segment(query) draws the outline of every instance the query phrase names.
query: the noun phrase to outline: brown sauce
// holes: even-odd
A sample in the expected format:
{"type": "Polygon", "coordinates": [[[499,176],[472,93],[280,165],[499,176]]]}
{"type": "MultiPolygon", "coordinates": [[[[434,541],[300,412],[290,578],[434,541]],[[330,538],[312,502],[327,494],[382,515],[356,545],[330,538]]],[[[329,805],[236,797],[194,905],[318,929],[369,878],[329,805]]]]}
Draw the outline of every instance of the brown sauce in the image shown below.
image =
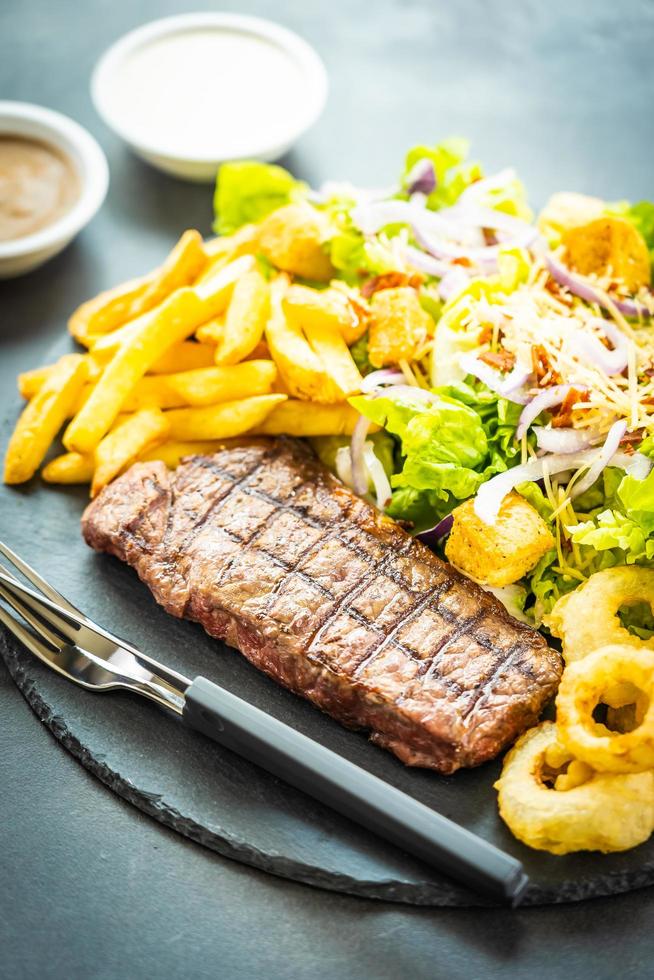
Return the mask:
{"type": "Polygon", "coordinates": [[[0,242],[11,241],[34,233],[52,224],[69,211],[79,198],[80,190],[79,176],[71,160],[56,148],[44,142],[20,136],[0,135],[0,242]]]}

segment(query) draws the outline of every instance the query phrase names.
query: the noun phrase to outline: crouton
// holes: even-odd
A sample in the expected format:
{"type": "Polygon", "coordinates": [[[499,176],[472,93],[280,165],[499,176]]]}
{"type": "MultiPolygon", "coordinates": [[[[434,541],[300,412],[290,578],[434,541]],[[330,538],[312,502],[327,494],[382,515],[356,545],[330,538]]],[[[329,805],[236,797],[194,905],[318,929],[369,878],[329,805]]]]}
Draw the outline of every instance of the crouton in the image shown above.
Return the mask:
{"type": "Polygon", "coordinates": [[[643,237],[631,223],[621,218],[605,216],[597,219],[585,225],[568,230],[563,236],[563,243],[566,249],[566,260],[570,267],[585,275],[594,273],[600,276],[608,275],[622,281],[631,292],[635,292],[642,286],[649,285],[651,277],[649,252],[643,237]]]}
{"type": "Polygon", "coordinates": [[[377,368],[392,364],[396,364],[401,360],[411,360],[425,343],[434,325],[432,319],[420,304],[417,293],[413,288],[405,286],[385,289],[374,294],[371,301],[372,317],[369,330],[368,355],[371,364],[377,368]]]}
{"type": "Polygon", "coordinates": [[[543,555],[555,545],[554,539],[545,522],[531,505],[516,493],[510,493],[503,501],[496,523],[492,526],[485,523],[475,514],[473,498],[455,508],[453,526],[445,549],[448,560],[462,571],[480,582],[497,587],[513,584],[532,569],[543,555]]]}
{"type": "Polygon", "coordinates": [[[553,245],[559,245],[562,235],[566,230],[588,224],[604,214],[606,205],[602,199],[572,192],[558,192],[551,196],[538,218],[537,224],[540,231],[553,245]]]}
{"type": "Polygon", "coordinates": [[[329,281],[335,273],[324,245],[328,232],[324,217],[308,204],[290,204],[272,212],[262,222],[259,228],[259,247],[264,256],[279,270],[311,280],[322,281],[329,281]]]}

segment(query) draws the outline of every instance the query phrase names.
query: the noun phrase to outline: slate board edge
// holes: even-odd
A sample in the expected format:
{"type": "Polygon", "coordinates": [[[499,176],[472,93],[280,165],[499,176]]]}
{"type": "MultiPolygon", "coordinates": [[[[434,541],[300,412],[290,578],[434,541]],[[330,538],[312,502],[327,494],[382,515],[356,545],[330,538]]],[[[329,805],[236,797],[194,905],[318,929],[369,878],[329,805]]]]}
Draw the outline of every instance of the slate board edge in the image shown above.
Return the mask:
{"type": "MultiPolygon", "coordinates": [[[[394,881],[373,882],[352,878],[275,853],[268,853],[228,834],[221,835],[211,831],[167,804],[165,800],[150,791],[142,791],[126,776],[114,770],[90,751],[70,729],[65,719],[53,711],[27,668],[29,661],[13,639],[0,628],[0,651],[12,678],[32,710],[58,741],[82,766],[116,794],[149,816],[176,832],[220,855],[282,878],[322,889],[364,898],[418,906],[447,907],[479,907],[493,904],[444,880],[441,888],[427,883],[423,885],[394,881]]],[[[554,889],[548,889],[531,883],[522,905],[529,906],[568,903],[609,896],[654,885],[654,868],[635,873],[631,872],[603,875],[583,883],[571,881],[554,889]]]]}

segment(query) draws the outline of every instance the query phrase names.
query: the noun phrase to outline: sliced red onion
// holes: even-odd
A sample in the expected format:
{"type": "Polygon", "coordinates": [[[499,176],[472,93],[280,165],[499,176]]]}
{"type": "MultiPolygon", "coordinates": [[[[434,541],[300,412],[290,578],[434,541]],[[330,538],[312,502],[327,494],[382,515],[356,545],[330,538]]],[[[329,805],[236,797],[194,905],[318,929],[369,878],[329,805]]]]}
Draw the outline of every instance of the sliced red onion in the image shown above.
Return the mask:
{"type": "MultiPolygon", "coordinates": [[[[544,477],[545,472],[552,475],[585,467],[593,471],[593,484],[599,476],[604,467],[610,464],[626,428],[626,422],[620,420],[612,426],[604,446],[599,449],[592,449],[576,454],[554,454],[536,459],[512,468],[495,476],[481,486],[474,501],[474,508],[477,515],[485,523],[491,525],[495,523],[503,498],[522,482],[536,482],[544,477]],[[611,450],[610,454],[605,452],[607,445],[611,450]]],[[[574,488],[573,497],[580,493],[578,486],[574,488]]]]}
{"type": "Polygon", "coordinates": [[[433,192],[437,185],[437,179],[433,162],[427,158],[422,158],[414,165],[405,179],[405,183],[407,190],[410,194],[420,193],[427,196],[433,192]]]}
{"type": "Polygon", "coordinates": [[[468,274],[462,266],[453,266],[443,277],[437,287],[439,296],[447,302],[467,286],[470,281],[468,274]]]}
{"type": "Polygon", "coordinates": [[[364,445],[371,423],[365,416],[360,416],[355,425],[351,438],[350,453],[352,484],[355,493],[363,497],[368,492],[368,476],[364,456],[364,445]]]}
{"type": "Polygon", "coordinates": [[[449,534],[452,528],[454,518],[452,514],[447,515],[433,527],[417,534],[416,537],[429,547],[433,548],[437,546],[440,541],[449,534]]]}
{"type": "Polygon", "coordinates": [[[365,234],[374,234],[387,225],[399,223],[410,225],[416,222],[433,233],[448,236],[456,235],[457,227],[444,219],[437,213],[426,209],[425,207],[413,202],[400,200],[389,200],[380,202],[359,205],[351,210],[351,221],[365,234]]]}
{"type": "Polygon", "coordinates": [[[414,221],[412,225],[413,234],[419,245],[433,257],[450,262],[463,259],[473,265],[477,266],[487,273],[496,270],[499,251],[499,245],[469,247],[439,238],[435,239],[429,232],[424,229],[419,221],[414,221]]]}
{"type": "Polygon", "coordinates": [[[462,203],[460,198],[455,205],[440,212],[441,217],[454,223],[502,231],[510,235],[523,235],[531,242],[537,237],[538,233],[536,228],[524,220],[492,208],[470,203],[462,203]]]}
{"type": "Polygon", "coordinates": [[[380,510],[384,510],[390,501],[392,496],[392,489],[384,468],[381,462],[376,455],[372,443],[366,442],[364,445],[363,456],[365,465],[374,485],[377,506],[380,510]]]}
{"type": "Polygon", "coordinates": [[[614,454],[609,465],[618,467],[625,470],[628,475],[640,480],[645,479],[651,471],[654,463],[650,458],[639,452],[631,454],[619,451],[614,454]]]}
{"type": "Polygon", "coordinates": [[[512,181],[516,179],[516,171],[512,168],[505,168],[497,173],[473,182],[461,194],[457,203],[465,203],[477,201],[489,192],[505,186],[512,181]]]}
{"type": "Polygon", "coordinates": [[[548,428],[535,426],[532,430],[535,434],[538,448],[548,453],[562,454],[579,452],[590,447],[597,439],[596,435],[590,430],[581,430],[568,427],[556,428],[548,428]]]}
{"type": "Polygon", "coordinates": [[[391,369],[381,369],[370,373],[364,379],[360,387],[361,393],[368,393],[383,385],[394,385],[404,382],[404,376],[401,372],[391,369]]]}
{"type": "Polygon", "coordinates": [[[579,359],[590,362],[596,366],[608,376],[620,374],[628,367],[629,340],[615,324],[601,318],[595,318],[592,322],[597,325],[613,344],[613,350],[607,349],[595,335],[579,332],[572,337],[570,344],[571,350],[579,359]]]}
{"type": "MultiPolygon", "coordinates": [[[[574,386],[570,384],[559,384],[545,389],[528,402],[520,416],[519,422],[516,431],[516,437],[519,441],[526,433],[531,424],[542,412],[562,403],[568,393],[574,386]]],[[[578,386],[578,390],[586,390],[585,386],[578,386]]]]}
{"type": "Polygon", "coordinates": [[[474,353],[464,353],[459,358],[459,366],[467,373],[472,375],[485,384],[493,391],[510,401],[519,404],[526,404],[528,395],[520,391],[531,377],[530,372],[517,364],[503,377],[499,371],[481,361],[474,353]]]}
{"type": "Polygon", "coordinates": [[[612,425],[607,435],[605,443],[597,453],[587,472],[574,486],[570,497],[575,498],[582,494],[594,484],[606,466],[608,466],[612,458],[617,451],[621,440],[627,429],[627,421],[619,420],[612,425]]]}
{"type": "Polygon", "coordinates": [[[407,245],[402,250],[405,260],[415,268],[428,274],[438,278],[444,278],[453,268],[451,264],[447,262],[439,260],[412,246],[407,245]]]}
{"type": "Polygon", "coordinates": [[[605,293],[592,285],[586,277],[572,271],[560,260],[550,252],[545,252],[544,258],[552,278],[574,295],[591,303],[595,303],[604,308],[610,309],[611,305],[624,315],[633,317],[646,318],[654,317],[654,296],[652,310],[636,300],[619,300],[611,298],[608,303],[605,293]]]}

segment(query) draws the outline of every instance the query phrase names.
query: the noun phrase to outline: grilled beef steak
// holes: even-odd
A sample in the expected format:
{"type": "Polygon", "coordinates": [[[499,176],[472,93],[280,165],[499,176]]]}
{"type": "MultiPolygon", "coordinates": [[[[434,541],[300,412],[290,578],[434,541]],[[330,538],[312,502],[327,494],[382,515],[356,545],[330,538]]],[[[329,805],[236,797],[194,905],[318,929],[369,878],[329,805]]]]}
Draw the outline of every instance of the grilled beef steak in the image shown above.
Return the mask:
{"type": "Polygon", "coordinates": [[[137,464],[101,492],[83,514],[83,532],[88,545],[129,562],[168,612],[200,622],[209,634],[239,649],[259,669],[350,727],[370,729],[372,741],[393,751],[405,764],[430,767],[444,773],[487,761],[536,720],[544,704],[555,692],[561,673],[560,658],[535,631],[513,620],[495,598],[468,580],[331,476],[303,444],[286,438],[228,444],[213,456],[192,457],[172,473],[160,462],[137,464]]]}

